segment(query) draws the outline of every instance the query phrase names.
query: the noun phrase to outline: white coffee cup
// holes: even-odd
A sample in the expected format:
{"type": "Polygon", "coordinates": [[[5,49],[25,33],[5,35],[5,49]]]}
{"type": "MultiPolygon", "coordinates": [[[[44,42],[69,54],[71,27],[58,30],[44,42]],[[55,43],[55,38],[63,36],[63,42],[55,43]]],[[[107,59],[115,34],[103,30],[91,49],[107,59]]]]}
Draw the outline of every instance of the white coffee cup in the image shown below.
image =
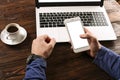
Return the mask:
{"type": "Polygon", "coordinates": [[[27,35],[27,31],[22,27],[18,24],[16,23],[11,23],[9,24],[5,27],[1,33],[0,37],[1,37],[2,42],[3,42],[9,45],[16,45],[21,43],[26,39],[27,35]]]}
{"type": "Polygon", "coordinates": [[[14,23],[11,23],[7,25],[4,30],[5,30],[6,34],[7,34],[6,39],[11,40],[18,39],[16,38],[20,36],[19,31],[20,26],[18,24],[14,23]]]}

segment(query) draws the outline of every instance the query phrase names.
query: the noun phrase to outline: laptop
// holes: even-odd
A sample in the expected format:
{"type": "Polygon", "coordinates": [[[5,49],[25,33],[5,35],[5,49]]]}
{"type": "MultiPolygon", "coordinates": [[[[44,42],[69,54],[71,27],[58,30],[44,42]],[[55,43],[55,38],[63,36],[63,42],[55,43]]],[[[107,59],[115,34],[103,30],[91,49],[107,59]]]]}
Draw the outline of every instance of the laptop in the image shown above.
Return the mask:
{"type": "Polygon", "coordinates": [[[68,33],[64,24],[64,20],[70,18],[76,17],[78,16],[80,17],[82,22],[83,22],[83,27],[85,27],[89,30],[96,36],[98,40],[102,41],[107,40],[116,40],[117,38],[112,26],[105,9],[103,5],[104,0],[36,0],[36,28],[37,36],[45,34],[49,35],[51,38],[55,38],[56,40],[56,42],[66,42],[70,41],[70,39],[68,33]]]}

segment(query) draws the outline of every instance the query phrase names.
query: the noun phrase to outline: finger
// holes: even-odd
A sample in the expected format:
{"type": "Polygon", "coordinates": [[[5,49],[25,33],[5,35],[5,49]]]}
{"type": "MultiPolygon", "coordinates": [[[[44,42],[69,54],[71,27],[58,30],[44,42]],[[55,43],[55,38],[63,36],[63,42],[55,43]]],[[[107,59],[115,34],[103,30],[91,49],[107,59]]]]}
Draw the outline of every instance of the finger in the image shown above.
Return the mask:
{"type": "Polygon", "coordinates": [[[85,33],[92,33],[86,28],[84,28],[85,33]]]}
{"type": "Polygon", "coordinates": [[[95,38],[95,35],[86,28],[84,28],[84,29],[86,33],[88,38],[95,38]]]}
{"type": "Polygon", "coordinates": [[[80,37],[85,39],[90,37],[90,33],[91,34],[89,30],[86,28],[84,28],[85,34],[81,34],[80,37]]]}
{"type": "Polygon", "coordinates": [[[83,38],[87,38],[87,35],[85,34],[81,34],[80,37],[83,38]]]}
{"type": "Polygon", "coordinates": [[[86,34],[81,34],[80,37],[84,39],[88,39],[93,38],[93,35],[90,33],[84,33],[86,34]]]}
{"type": "Polygon", "coordinates": [[[42,39],[45,43],[49,43],[51,40],[51,38],[47,35],[42,35],[41,37],[42,39]]]}
{"type": "Polygon", "coordinates": [[[53,37],[50,41],[49,45],[53,45],[51,46],[54,47],[56,43],[56,41],[53,37]]]}
{"type": "Polygon", "coordinates": [[[90,39],[92,36],[88,33],[84,33],[86,34],[82,34],[81,33],[80,38],[86,39],[90,39]]]}
{"type": "Polygon", "coordinates": [[[51,38],[47,35],[42,35],[42,38],[45,39],[49,39],[51,38]]]}
{"type": "Polygon", "coordinates": [[[44,40],[49,37],[47,36],[49,35],[41,35],[36,38],[38,40],[44,40]]]}
{"type": "Polygon", "coordinates": [[[45,40],[46,43],[50,43],[51,39],[52,38],[47,37],[45,40]]]}

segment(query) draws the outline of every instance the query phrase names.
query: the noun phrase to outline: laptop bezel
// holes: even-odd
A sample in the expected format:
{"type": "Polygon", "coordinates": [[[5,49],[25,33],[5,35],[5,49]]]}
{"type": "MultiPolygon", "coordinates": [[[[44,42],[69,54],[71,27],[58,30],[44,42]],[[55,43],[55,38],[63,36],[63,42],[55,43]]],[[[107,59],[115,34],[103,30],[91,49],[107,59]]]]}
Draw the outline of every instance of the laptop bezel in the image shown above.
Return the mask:
{"type": "Polygon", "coordinates": [[[56,6],[101,6],[102,8],[104,0],[102,0],[99,2],[100,1],[96,2],[98,1],[94,2],[59,2],[45,3],[39,3],[39,0],[35,0],[36,4],[36,6],[37,8],[42,7],[56,6]]]}

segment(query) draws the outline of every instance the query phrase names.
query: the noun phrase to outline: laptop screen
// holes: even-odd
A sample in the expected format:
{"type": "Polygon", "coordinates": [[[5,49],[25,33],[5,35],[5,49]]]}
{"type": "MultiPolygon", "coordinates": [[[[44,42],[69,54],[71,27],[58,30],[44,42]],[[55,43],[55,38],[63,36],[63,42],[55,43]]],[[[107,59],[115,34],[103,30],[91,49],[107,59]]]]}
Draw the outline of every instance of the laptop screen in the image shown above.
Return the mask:
{"type": "Polygon", "coordinates": [[[46,3],[53,2],[94,2],[99,1],[100,2],[102,0],[39,0],[40,3],[44,3],[48,2],[46,3]]]}
{"type": "Polygon", "coordinates": [[[36,6],[37,8],[41,7],[52,6],[102,6],[103,4],[103,0],[36,0],[36,6]]]}

